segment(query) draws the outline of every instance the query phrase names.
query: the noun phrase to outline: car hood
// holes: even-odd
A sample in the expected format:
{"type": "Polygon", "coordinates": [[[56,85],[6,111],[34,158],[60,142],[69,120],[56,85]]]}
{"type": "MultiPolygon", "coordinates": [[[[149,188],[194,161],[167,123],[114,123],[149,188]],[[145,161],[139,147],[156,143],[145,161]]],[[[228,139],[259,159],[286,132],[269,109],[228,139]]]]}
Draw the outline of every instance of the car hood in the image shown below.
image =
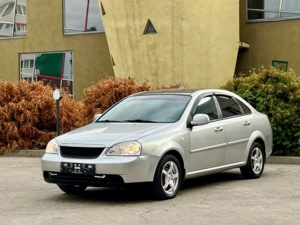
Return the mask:
{"type": "Polygon", "coordinates": [[[62,135],[56,138],[60,146],[89,146],[110,147],[117,143],[128,141],[138,140],[143,137],[160,131],[171,126],[173,124],[151,123],[93,123],[62,135]]]}

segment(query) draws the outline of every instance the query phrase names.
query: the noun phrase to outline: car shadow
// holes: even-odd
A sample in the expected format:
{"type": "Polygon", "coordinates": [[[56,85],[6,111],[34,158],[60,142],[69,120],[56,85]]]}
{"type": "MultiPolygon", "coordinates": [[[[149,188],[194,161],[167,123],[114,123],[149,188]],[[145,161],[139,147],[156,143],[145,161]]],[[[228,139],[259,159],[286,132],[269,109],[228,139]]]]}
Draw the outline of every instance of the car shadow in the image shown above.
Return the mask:
{"type": "Polygon", "coordinates": [[[122,203],[138,202],[153,201],[153,197],[152,197],[150,188],[146,186],[140,186],[142,187],[110,188],[104,188],[100,187],[98,188],[94,187],[90,187],[86,189],[83,193],[77,194],[68,194],[62,193],[62,195],[60,195],[60,198],[64,198],[65,201],[69,200],[72,201],[76,201],[83,202],[81,201],[90,202],[99,202],[103,203],[107,202],[122,203]]]}
{"type": "MultiPolygon", "coordinates": [[[[149,201],[150,202],[155,201],[155,199],[152,195],[150,187],[144,185],[134,186],[123,188],[99,188],[89,187],[87,190],[80,194],[74,195],[62,193],[61,195],[56,195],[57,200],[61,201],[82,202],[97,202],[106,203],[112,202],[116,203],[145,202],[149,201]]],[[[179,193],[183,193],[190,192],[195,189],[201,189],[210,186],[218,184],[224,184],[228,182],[235,182],[243,179],[240,173],[232,169],[231,171],[219,173],[217,174],[204,176],[187,180],[183,184],[179,193]]]]}
{"type": "Polygon", "coordinates": [[[185,180],[184,184],[182,185],[181,190],[184,190],[189,191],[189,190],[197,188],[197,189],[201,188],[205,188],[208,186],[210,186],[218,184],[224,184],[230,182],[235,182],[241,180],[245,180],[239,171],[240,170],[231,170],[229,171],[223,172],[215,174],[203,176],[191,179],[189,179],[185,180]]]}

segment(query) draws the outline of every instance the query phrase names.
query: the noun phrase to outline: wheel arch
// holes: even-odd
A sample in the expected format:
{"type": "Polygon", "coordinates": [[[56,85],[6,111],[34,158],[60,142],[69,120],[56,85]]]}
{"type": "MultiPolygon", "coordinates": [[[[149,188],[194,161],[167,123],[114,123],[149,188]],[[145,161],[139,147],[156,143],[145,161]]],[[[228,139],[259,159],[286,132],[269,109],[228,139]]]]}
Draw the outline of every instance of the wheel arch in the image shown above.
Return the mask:
{"type": "Polygon", "coordinates": [[[256,132],[253,132],[249,139],[247,146],[247,151],[245,153],[244,157],[244,161],[247,162],[248,155],[250,151],[252,146],[255,142],[259,143],[262,146],[263,150],[262,148],[264,155],[263,153],[264,159],[265,161],[266,159],[266,149],[265,138],[262,132],[258,131],[254,131],[256,132]]]}
{"type": "Polygon", "coordinates": [[[162,155],[161,159],[162,159],[167,155],[171,155],[175,156],[178,160],[180,164],[182,172],[182,183],[184,182],[185,178],[185,166],[184,161],[182,156],[178,151],[174,150],[170,150],[166,152],[162,155]]]}

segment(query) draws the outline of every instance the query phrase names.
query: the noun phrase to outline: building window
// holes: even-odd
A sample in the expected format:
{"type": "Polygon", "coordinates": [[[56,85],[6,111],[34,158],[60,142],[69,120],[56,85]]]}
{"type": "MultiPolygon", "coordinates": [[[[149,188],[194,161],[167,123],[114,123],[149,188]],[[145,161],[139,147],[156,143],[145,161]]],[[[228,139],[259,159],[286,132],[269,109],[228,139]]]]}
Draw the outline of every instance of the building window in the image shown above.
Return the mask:
{"type": "Polygon", "coordinates": [[[156,34],[157,32],[150,19],[148,19],[144,30],[143,34],[156,34]]]}
{"type": "Polygon", "coordinates": [[[73,68],[72,63],[73,53],[68,51],[69,52],[32,53],[28,53],[20,54],[20,80],[26,80],[29,82],[38,81],[42,81],[46,84],[50,84],[52,86],[56,88],[62,88],[66,90],[73,96],[73,68]]]}
{"type": "Polygon", "coordinates": [[[298,0],[247,0],[247,20],[250,21],[263,21],[280,20],[289,19],[300,18],[300,1],[298,0]]]}
{"type": "Polygon", "coordinates": [[[26,36],[26,29],[27,23],[26,25],[27,0],[0,0],[0,38],[4,38],[19,37],[26,36]]]}
{"type": "Polygon", "coordinates": [[[104,32],[104,28],[102,22],[102,20],[99,7],[98,0],[64,0],[64,34],[76,34],[96,32],[99,33],[104,32]]]}

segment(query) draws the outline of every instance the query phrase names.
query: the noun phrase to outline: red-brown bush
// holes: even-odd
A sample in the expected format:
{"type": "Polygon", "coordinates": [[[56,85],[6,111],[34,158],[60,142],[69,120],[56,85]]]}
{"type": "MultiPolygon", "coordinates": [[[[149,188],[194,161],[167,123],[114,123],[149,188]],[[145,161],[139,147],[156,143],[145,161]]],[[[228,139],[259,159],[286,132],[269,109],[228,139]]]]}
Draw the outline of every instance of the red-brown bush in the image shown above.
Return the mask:
{"type": "Polygon", "coordinates": [[[84,98],[83,103],[86,108],[86,113],[85,118],[89,121],[92,119],[94,114],[103,112],[111,106],[123,98],[131,94],[142,91],[146,91],[150,89],[150,87],[145,81],[142,86],[137,86],[134,80],[130,78],[126,79],[109,77],[100,81],[94,86],[88,87],[90,88],[85,89],[84,94],[84,98]]]}
{"type": "MultiPolygon", "coordinates": [[[[12,151],[23,149],[44,148],[49,140],[56,135],[56,116],[55,101],[52,96],[53,91],[50,86],[45,86],[40,82],[27,83],[27,81],[15,82],[6,82],[0,81],[0,154],[7,150],[12,151]]],[[[61,103],[61,131],[65,132],[83,125],[82,114],[82,109],[84,108],[80,102],[76,102],[68,95],[63,91],[63,97],[61,103]],[[79,112],[78,114],[73,112],[79,112]]]]}
{"type": "MultiPolygon", "coordinates": [[[[15,82],[5,82],[0,80],[0,153],[7,151],[16,151],[22,149],[36,149],[45,148],[48,141],[56,136],[56,110],[55,101],[52,96],[54,90],[49,86],[44,86],[42,82],[38,82],[28,83],[27,81],[15,82]]],[[[103,112],[116,102],[129,95],[137,92],[150,90],[151,88],[146,81],[139,87],[132,78],[125,79],[109,77],[100,81],[94,86],[85,89],[84,94],[84,99],[81,101],[74,101],[72,97],[62,90],[62,98],[60,102],[60,133],[64,133],[92,122],[94,114],[103,112]]],[[[178,88],[181,84],[157,87],[156,89],[178,88]]]]}

